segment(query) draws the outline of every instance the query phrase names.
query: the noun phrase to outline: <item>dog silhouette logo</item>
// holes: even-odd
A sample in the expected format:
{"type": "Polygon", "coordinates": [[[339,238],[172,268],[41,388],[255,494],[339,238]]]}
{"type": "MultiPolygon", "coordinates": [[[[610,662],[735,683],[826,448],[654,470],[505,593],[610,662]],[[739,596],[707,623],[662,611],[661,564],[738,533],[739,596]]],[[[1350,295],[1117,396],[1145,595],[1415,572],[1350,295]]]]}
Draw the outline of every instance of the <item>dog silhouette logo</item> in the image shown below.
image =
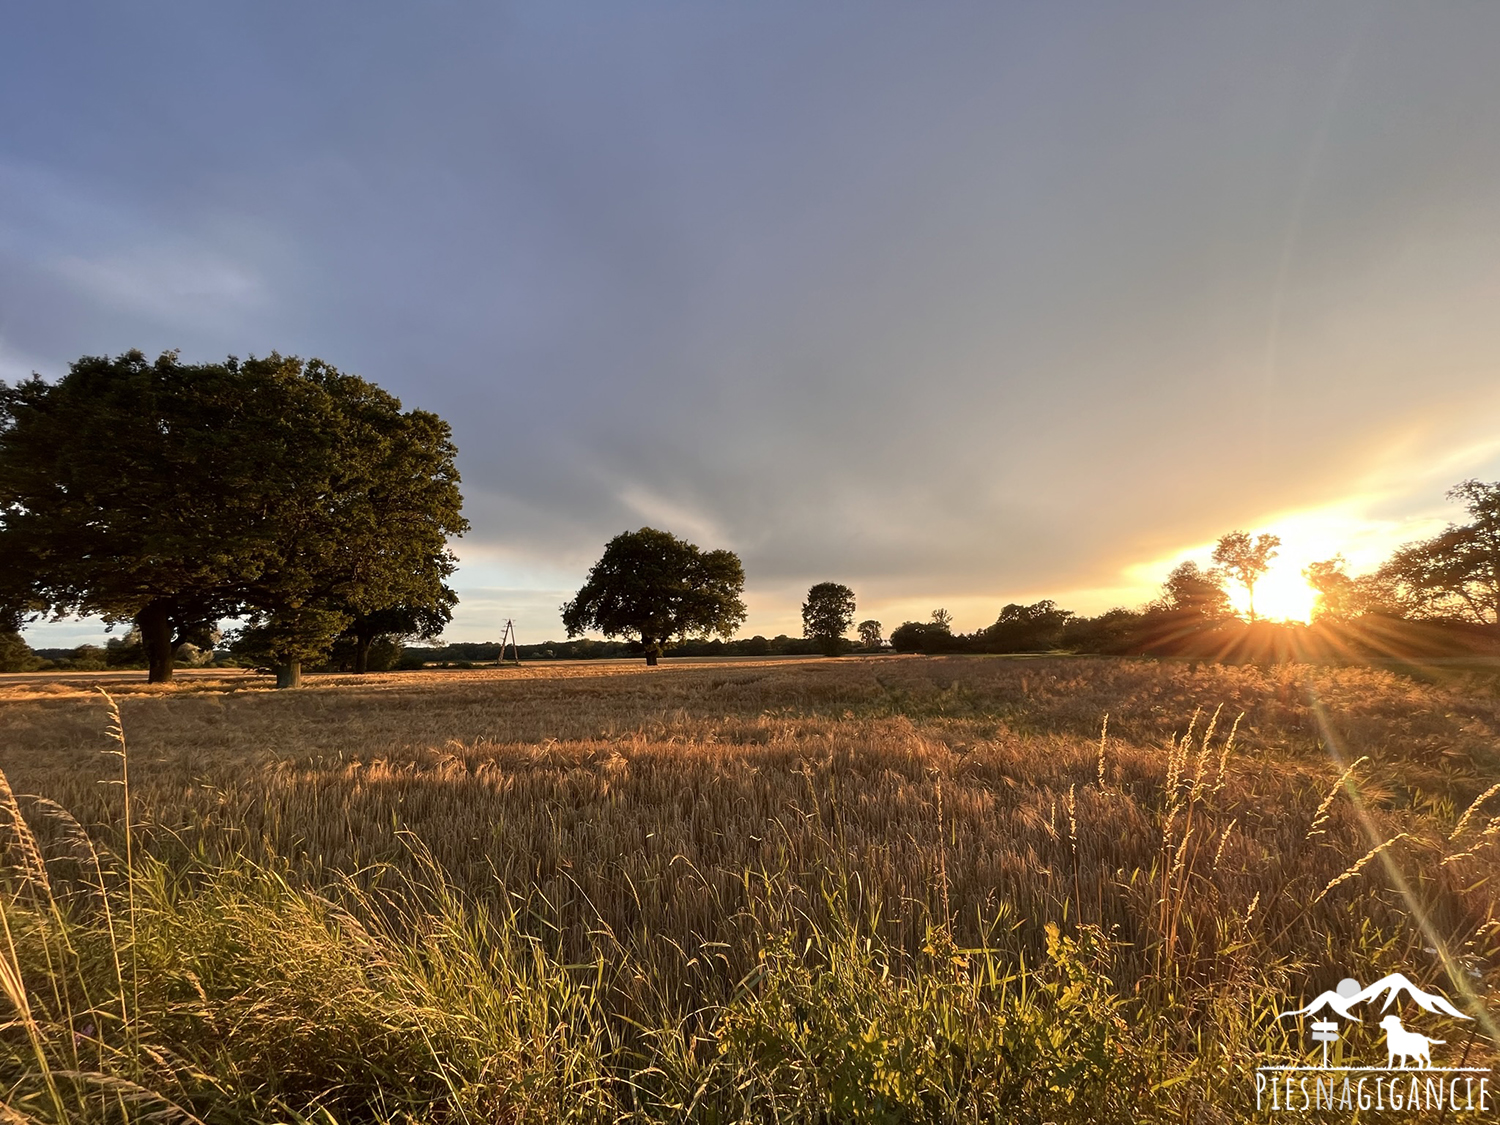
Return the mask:
{"type": "Polygon", "coordinates": [[[1430,1047],[1435,1044],[1444,1044],[1445,1040],[1432,1038],[1404,1029],[1399,1016],[1393,1014],[1385,1017],[1379,1025],[1386,1031],[1387,1055],[1387,1069],[1394,1069],[1397,1057],[1401,1058],[1401,1066],[1405,1068],[1408,1057],[1415,1065],[1428,1068],[1432,1066],[1430,1047]]]}
{"type": "Polygon", "coordinates": [[[1447,1041],[1406,1027],[1401,1014],[1421,1025],[1423,1015],[1474,1022],[1475,1017],[1458,1009],[1441,994],[1422,989],[1398,971],[1365,986],[1348,977],[1304,1006],[1279,1013],[1278,1018],[1308,1018],[1308,1040],[1321,1046],[1321,1058],[1257,1066],[1255,1101],[1257,1110],[1285,1111],[1332,1110],[1434,1110],[1487,1113],[1494,1107],[1491,1072],[1487,1067],[1471,1065],[1467,1047],[1456,1062],[1434,1061],[1433,1048],[1447,1041]],[[1385,1039],[1385,1065],[1360,1062],[1360,1043],[1374,1049],[1377,1034],[1371,1028],[1343,1043],[1347,1032],[1357,1031],[1372,1008],[1385,1039]]]}

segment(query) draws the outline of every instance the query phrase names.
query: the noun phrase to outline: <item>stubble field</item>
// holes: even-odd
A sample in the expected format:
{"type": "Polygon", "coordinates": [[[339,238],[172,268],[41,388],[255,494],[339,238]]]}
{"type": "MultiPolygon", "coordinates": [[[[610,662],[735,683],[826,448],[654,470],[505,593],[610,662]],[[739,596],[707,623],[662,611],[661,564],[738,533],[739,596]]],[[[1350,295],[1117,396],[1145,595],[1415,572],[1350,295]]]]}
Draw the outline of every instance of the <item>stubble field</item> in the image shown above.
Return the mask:
{"type": "MultiPolygon", "coordinates": [[[[1254,668],[1107,659],[887,658],[662,665],[582,664],[319,679],[292,693],[245,681],[117,689],[125,758],[104,697],[84,685],[29,683],[0,687],[0,764],[17,796],[5,819],[13,1019],[0,1041],[11,1111],[39,1120],[184,1116],[206,1120],[1242,1120],[1255,1066],[1304,1052],[1302,1028],[1274,1016],[1343,978],[1398,970],[1469,1005],[1498,1011],[1496,858],[1500,856],[1500,701],[1492,678],[1452,675],[1429,682],[1371,669],[1254,668]]],[[[1471,1063],[1494,1055],[1494,1027],[1479,1021],[1464,1048],[1471,1063]]]]}

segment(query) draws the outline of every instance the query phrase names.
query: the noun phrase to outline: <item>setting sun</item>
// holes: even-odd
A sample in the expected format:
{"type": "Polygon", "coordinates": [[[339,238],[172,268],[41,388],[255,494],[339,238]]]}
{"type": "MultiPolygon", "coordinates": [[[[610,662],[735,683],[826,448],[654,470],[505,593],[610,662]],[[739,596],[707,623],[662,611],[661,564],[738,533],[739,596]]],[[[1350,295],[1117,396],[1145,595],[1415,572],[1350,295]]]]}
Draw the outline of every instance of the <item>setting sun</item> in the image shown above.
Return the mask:
{"type": "MultiPolygon", "coordinates": [[[[1254,598],[1256,616],[1262,620],[1306,623],[1310,621],[1317,595],[1302,576],[1303,563],[1278,558],[1255,585],[1254,598]]],[[[1228,588],[1231,603],[1236,611],[1248,617],[1249,599],[1244,588],[1231,583],[1228,588]]]]}

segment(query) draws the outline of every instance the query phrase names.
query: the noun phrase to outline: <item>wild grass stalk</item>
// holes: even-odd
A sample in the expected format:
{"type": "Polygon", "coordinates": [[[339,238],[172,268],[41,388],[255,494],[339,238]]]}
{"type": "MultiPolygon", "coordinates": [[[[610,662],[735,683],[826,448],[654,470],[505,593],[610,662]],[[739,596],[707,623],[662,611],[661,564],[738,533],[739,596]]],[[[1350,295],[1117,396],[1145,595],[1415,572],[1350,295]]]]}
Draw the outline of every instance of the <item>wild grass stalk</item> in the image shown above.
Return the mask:
{"type": "Polygon", "coordinates": [[[1314,836],[1323,834],[1331,807],[1339,794],[1350,790],[1353,778],[1359,767],[1370,760],[1367,756],[1362,755],[1357,758],[1344,770],[1316,809],[1305,838],[1310,841],[1314,836]]]}
{"type": "Polygon", "coordinates": [[[1358,876],[1370,862],[1394,844],[1409,837],[1410,833],[1402,832],[1378,844],[1367,852],[1331,881],[1322,889],[1313,901],[1314,906],[1323,899],[1333,890],[1344,883],[1358,876]]]}
{"type": "Polygon", "coordinates": [[[1455,840],[1462,835],[1473,818],[1477,815],[1480,808],[1489,798],[1500,792],[1500,782],[1487,789],[1474,799],[1460,818],[1452,832],[1448,837],[1450,841],[1455,840]]]}

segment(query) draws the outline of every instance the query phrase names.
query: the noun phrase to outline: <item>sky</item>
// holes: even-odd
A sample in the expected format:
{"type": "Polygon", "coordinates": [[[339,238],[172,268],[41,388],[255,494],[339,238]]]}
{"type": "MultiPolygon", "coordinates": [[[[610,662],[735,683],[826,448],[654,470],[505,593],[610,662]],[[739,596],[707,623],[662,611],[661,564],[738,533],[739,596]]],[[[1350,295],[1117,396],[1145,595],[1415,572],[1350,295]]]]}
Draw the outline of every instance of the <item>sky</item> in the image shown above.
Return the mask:
{"type": "MultiPolygon", "coordinates": [[[[1485,3],[776,3],[59,3],[11,6],[0,42],[0,378],[60,377],[79,356],[178,348],[187,362],[278,352],[326,359],[453,423],[471,532],[457,543],[455,640],[493,639],[512,617],[524,643],[562,637],[559,613],[611,536],[649,524],[743,558],[750,615],[741,635],[800,632],[799,603],[812,582],[843,581],[887,628],[945,606],[964,632],[989,624],[1007,602],[1047,598],[1088,614],[1149,599],[1170,567],[1234,529],[1280,533],[1283,553],[1265,582],[1297,585],[1300,566],[1342,550],[1357,571],[1460,514],[1443,493],[1462,478],[1500,478],[1500,5],[1485,3]]],[[[97,621],[32,625],[33,646],[73,644],[103,635],[97,621]]]]}

